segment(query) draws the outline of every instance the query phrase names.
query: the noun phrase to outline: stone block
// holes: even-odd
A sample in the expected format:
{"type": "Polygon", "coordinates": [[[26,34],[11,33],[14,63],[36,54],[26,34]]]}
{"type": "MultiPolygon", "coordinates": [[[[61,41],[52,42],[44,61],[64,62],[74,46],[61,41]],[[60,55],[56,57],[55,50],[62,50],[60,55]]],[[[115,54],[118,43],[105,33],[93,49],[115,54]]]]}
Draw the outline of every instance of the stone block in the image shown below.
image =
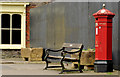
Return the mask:
{"type": "Polygon", "coordinates": [[[24,61],[30,61],[30,57],[32,50],[31,48],[21,48],[21,57],[22,57],[24,61]]]}
{"type": "Polygon", "coordinates": [[[30,57],[31,57],[31,61],[42,61],[43,49],[44,48],[32,48],[32,51],[30,57]]]}
{"type": "MultiPolygon", "coordinates": [[[[80,65],[94,65],[95,57],[95,52],[92,50],[88,50],[86,51],[82,51],[80,63],[80,65]]],[[[70,56],[73,58],[78,58],[78,54],[74,54],[70,56]]],[[[77,64],[77,62],[73,62],[73,64],[77,64]]],[[[74,51],[73,49],[72,51],[74,51]]]]}
{"type": "Polygon", "coordinates": [[[22,48],[21,51],[21,57],[22,57],[24,61],[42,61],[43,49],[44,48],[22,48]]]}

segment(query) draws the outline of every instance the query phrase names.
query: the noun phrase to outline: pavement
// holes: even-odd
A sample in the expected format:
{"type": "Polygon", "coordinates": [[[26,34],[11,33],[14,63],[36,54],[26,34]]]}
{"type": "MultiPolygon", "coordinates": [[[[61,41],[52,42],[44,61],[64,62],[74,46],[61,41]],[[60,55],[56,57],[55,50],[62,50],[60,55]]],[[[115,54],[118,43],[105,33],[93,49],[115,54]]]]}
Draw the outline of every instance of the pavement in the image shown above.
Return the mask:
{"type": "Polygon", "coordinates": [[[2,64],[2,75],[114,75],[118,75],[118,72],[116,71],[109,73],[96,73],[93,71],[84,71],[83,73],[75,72],[71,72],[67,73],[59,74],[60,70],[60,68],[58,69],[53,69],[43,70],[45,66],[45,64],[2,64]]]}
{"type": "Polygon", "coordinates": [[[2,75],[114,75],[112,76],[117,75],[118,75],[118,71],[116,70],[112,71],[114,72],[102,73],[95,73],[94,70],[84,70],[83,73],[76,72],[72,72],[66,73],[66,72],[62,74],[59,74],[59,73],[61,70],[61,68],[57,68],[45,70],[43,70],[45,66],[45,62],[41,61],[32,61],[34,62],[23,61],[23,60],[19,58],[18,59],[14,59],[10,58],[12,59],[2,59],[1,63],[2,65],[2,75]]]}
{"type": "Polygon", "coordinates": [[[21,58],[9,58],[5,59],[2,59],[0,63],[1,64],[29,64],[36,63],[34,64],[46,63],[43,61],[23,61],[23,59],[21,58]]]}

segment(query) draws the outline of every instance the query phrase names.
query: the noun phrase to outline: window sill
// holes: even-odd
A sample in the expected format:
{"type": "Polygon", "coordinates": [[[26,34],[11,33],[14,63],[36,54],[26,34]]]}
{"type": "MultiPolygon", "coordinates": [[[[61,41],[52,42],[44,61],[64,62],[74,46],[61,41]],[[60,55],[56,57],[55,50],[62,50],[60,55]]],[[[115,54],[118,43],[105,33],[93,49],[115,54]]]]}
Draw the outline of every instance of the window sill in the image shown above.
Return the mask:
{"type": "Polygon", "coordinates": [[[0,45],[0,49],[19,49],[24,48],[24,47],[18,44],[14,45],[9,45],[5,44],[3,45],[4,44],[0,45]]]}

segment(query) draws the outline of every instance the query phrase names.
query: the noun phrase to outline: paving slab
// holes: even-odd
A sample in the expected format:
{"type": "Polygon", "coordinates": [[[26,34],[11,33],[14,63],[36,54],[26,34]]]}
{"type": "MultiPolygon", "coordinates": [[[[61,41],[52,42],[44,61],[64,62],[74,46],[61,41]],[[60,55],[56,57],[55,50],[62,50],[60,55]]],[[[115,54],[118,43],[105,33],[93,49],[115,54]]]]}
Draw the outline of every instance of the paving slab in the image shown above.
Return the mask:
{"type": "Polygon", "coordinates": [[[45,66],[45,64],[2,64],[2,74],[5,75],[118,75],[118,71],[114,70],[114,72],[104,73],[96,73],[92,70],[93,71],[84,71],[83,73],[75,72],[71,72],[67,73],[59,74],[61,68],[59,69],[53,69],[43,70],[45,66]]]}

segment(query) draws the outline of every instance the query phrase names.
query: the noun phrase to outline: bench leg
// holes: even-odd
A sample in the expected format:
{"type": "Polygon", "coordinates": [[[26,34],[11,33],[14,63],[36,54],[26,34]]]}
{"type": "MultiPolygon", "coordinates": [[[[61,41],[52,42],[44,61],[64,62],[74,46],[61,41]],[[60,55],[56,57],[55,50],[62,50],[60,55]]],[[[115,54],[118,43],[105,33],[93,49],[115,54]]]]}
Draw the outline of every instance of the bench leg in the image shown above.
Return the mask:
{"type": "Polygon", "coordinates": [[[62,69],[60,73],[58,74],[62,74],[63,73],[65,68],[63,63],[63,59],[62,58],[61,63],[62,69]]]}
{"type": "Polygon", "coordinates": [[[80,61],[78,61],[78,66],[80,74],[81,73],[83,72],[80,65],[80,61]]]}
{"type": "Polygon", "coordinates": [[[46,58],[45,63],[46,61],[46,68],[45,66],[44,70],[47,70],[48,66],[48,62],[46,58]]]}
{"type": "Polygon", "coordinates": [[[63,69],[59,74],[61,74],[65,71],[63,69]]]}

